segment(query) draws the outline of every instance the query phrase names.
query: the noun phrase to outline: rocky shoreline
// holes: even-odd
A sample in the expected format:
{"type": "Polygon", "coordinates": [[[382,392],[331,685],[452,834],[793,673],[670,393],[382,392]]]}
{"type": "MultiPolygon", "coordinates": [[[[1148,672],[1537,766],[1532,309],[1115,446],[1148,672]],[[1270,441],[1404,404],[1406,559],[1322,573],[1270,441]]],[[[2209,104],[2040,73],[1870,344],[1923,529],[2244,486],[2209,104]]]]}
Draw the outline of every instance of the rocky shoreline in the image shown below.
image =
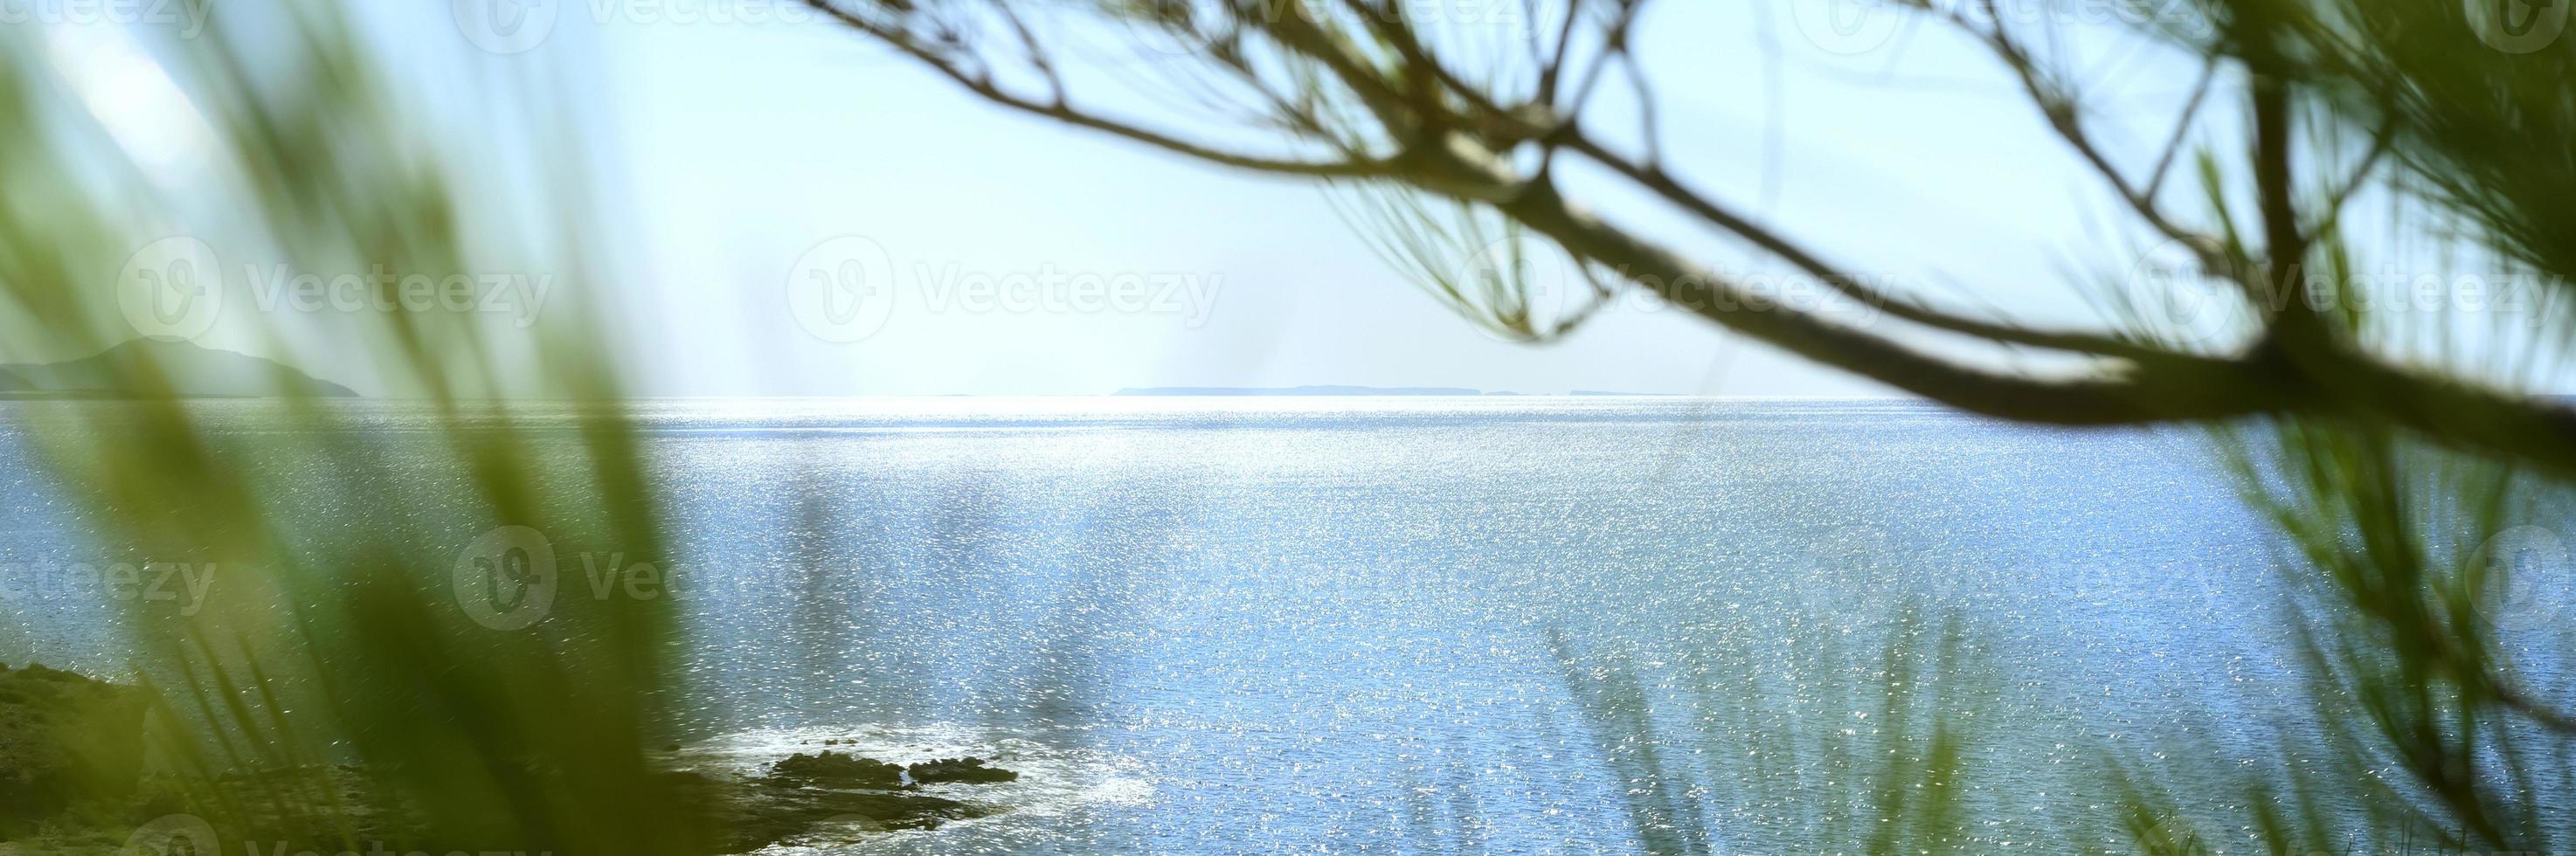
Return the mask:
{"type": "MultiPolygon", "coordinates": [[[[159,818],[186,813],[187,799],[170,783],[147,775],[140,741],[148,699],[138,689],[39,666],[13,670],[0,664],[0,854],[117,854],[132,831],[159,818]]],[[[988,809],[922,791],[925,785],[973,785],[1018,781],[1020,774],[973,755],[899,765],[826,748],[814,755],[796,753],[769,763],[759,775],[681,768],[658,774],[680,805],[701,813],[696,827],[709,836],[693,848],[708,855],[746,853],[815,836],[928,828],[989,813],[988,809]]],[[[339,815],[257,817],[246,822],[272,832],[264,840],[314,838],[338,824],[349,824],[375,840],[418,841],[426,837],[404,810],[371,793],[365,776],[354,766],[265,772],[268,779],[326,782],[339,815]]]]}

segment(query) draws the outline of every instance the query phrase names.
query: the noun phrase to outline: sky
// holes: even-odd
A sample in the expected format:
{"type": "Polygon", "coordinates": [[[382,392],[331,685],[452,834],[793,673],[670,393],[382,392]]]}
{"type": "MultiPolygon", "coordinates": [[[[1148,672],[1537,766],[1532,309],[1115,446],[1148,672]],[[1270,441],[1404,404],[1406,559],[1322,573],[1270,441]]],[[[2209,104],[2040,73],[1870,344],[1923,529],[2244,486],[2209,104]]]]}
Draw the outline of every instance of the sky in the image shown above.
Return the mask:
{"type": "MultiPolygon", "coordinates": [[[[1743,396],[1895,395],[1878,385],[1786,356],[1648,299],[1624,299],[1563,340],[1535,346],[1492,335],[1457,315],[1376,254],[1326,190],[1299,180],[1234,172],[994,107],[859,35],[777,3],[753,0],[460,0],[360,7],[382,73],[420,109],[440,116],[437,148],[485,157],[569,142],[596,170],[613,274],[603,282],[554,282],[541,307],[610,317],[639,394],[672,396],[1085,395],[1145,386],[1436,386],[1533,393],[1591,390],[1743,396]],[[534,133],[482,113],[491,86],[521,86],[549,79],[570,134],[534,133]],[[979,300],[977,294],[1076,295],[1069,284],[1032,292],[1027,283],[1083,281],[1103,289],[1056,301],[979,300]],[[845,275],[869,285],[860,304],[815,285],[845,275]],[[495,35],[492,14],[520,15],[510,36],[495,35]]],[[[1879,284],[2043,320],[2086,318],[2083,284],[2129,273],[2137,252],[2102,193],[1988,56],[1932,24],[1821,0],[1776,4],[1661,3],[1642,26],[1638,53],[1661,101],[1662,145],[1674,170],[1879,284]]],[[[2115,41],[2095,53],[2108,136],[2139,153],[2160,141],[2192,69],[2115,41]]],[[[1786,270],[1615,187],[1578,177],[1570,186],[1587,207],[1732,274],[1776,277],[1786,270]]],[[[1441,0],[1468,26],[1517,33],[1517,1],[1441,0]]],[[[483,197],[494,224],[545,220],[504,188],[483,197]]],[[[208,343],[248,341],[229,316],[208,343]]],[[[1086,103],[1136,105],[1136,95],[1110,92],[1086,103]]],[[[1605,117],[1634,116],[1612,96],[1605,117]]]]}

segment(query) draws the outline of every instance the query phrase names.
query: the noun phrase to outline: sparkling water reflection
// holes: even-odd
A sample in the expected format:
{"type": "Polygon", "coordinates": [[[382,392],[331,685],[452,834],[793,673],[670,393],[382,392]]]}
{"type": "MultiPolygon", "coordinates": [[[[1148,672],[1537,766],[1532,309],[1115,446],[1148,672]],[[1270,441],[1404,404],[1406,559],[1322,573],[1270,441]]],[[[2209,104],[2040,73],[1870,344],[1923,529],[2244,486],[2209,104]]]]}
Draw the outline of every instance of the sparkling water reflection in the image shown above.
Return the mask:
{"type": "MultiPolygon", "coordinates": [[[[1974,638],[1976,695],[1953,698],[1991,739],[1974,744],[1981,841],[2023,847],[2068,815],[2101,814],[2092,771],[2105,748],[2188,745],[2216,760],[2267,757],[2292,704],[2261,534],[2190,436],[2009,427],[1903,403],[1491,398],[1470,399],[966,399],[646,403],[639,410],[677,539],[662,559],[693,638],[682,649],[688,758],[730,764],[818,739],[849,739],[888,755],[987,753],[1030,767],[1028,781],[975,796],[1007,811],[983,821],[781,852],[1389,851],[1636,852],[1639,823],[1690,826],[1727,852],[1804,850],[1857,770],[1803,736],[1876,734],[1878,654],[1903,604],[1958,617],[1974,638]]],[[[114,643],[88,601],[14,597],[0,658],[113,664],[114,643]]],[[[4,512],[0,550],[24,576],[83,553],[61,508],[43,500],[4,512]]],[[[427,426],[402,404],[347,404],[389,443],[427,426]]],[[[24,462],[11,462],[0,486],[44,497],[24,462]]],[[[612,553],[617,545],[565,543],[558,551],[612,553]]]]}

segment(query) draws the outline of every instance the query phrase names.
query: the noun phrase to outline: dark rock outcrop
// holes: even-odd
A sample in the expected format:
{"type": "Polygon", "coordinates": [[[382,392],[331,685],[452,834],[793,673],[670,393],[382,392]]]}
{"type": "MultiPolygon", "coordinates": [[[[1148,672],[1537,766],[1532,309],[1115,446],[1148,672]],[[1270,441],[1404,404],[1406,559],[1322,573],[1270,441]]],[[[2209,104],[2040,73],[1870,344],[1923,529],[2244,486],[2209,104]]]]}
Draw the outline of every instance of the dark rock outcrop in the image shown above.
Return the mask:
{"type": "Polygon", "coordinates": [[[667,773],[674,791],[706,812],[706,823],[698,825],[721,839],[702,843],[695,849],[711,853],[745,853],[813,834],[828,822],[856,832],[932,828],[948,821],[973,817],[981,812],[961,802],[926,795],[890,790],[856,792],[797,786],[775,777],[747,781],[732,781],[696,772],[667,773]]]}
{"type": "Polygon", "coordinates": [[[1020,777],[1017,772],[987,765],[984,759],[970,756],[962,758],[944,758],[910,765],[906,770],[913,782],[922,784],[943,783],[989,783],[1015,781],[1020,777]]]}
{"type": "Polygon", "coordinates": [[[902,774],[905,768],[876,760],[825,750],[818,755],[810,756],[800,753],[772,764],[769,778],[782,783],[845,788],[899,788],[904,785],[902,774]]]}

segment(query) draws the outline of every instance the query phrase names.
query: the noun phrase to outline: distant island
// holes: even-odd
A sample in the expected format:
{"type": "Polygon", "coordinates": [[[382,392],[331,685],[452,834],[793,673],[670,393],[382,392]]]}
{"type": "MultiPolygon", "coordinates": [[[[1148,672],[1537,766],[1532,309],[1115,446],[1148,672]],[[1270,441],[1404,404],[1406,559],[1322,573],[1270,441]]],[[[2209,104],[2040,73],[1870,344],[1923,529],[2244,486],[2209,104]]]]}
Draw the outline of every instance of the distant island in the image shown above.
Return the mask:
{"type": "Polygon", "coordinates": [[[120,343],[92,356],[61,362],[34,364],[0,364],[0,399],[123,399],[157,397],[193,398],[356,397],[354,390],[271,360],[203,346],[185,340],[145,338],[120,343]],[[167,390],[134,389],[126,379],[148,375],[147,368],[160,373],[169,385],[167,390]]]}
{"type": "MultiPolygon", "coordinates": [[[[1525,393],[1505,391],[1490,392],[1469,388],[1439,387],[1380,387],[1337,385],[1309,385],[1290,387],[1164,387],[1122,388],[1115,392],[1114,396],[1521,396],[1525,393]]],[[[1645,396],[1664,395],[1659,393],[1632,393],[1576,390],[1566,394],[1572,396],[1645,396]]]]}

